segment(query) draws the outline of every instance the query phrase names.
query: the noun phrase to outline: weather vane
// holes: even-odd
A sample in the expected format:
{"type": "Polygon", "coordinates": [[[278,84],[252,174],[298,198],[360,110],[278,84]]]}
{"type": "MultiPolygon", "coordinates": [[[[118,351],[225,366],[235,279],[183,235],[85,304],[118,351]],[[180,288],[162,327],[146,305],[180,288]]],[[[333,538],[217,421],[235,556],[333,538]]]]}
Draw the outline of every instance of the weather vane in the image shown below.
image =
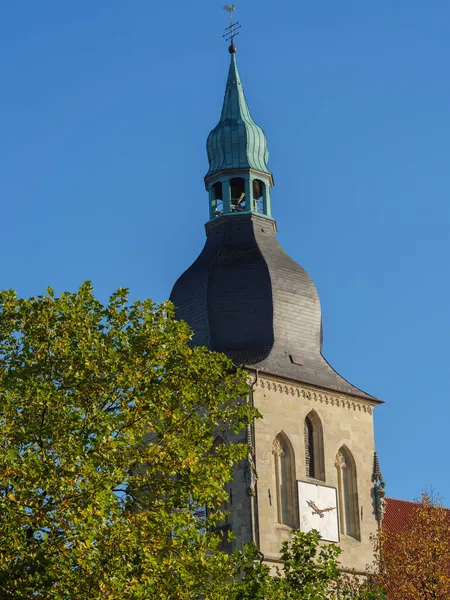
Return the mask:
{"type": "Polygon", "coordinates": [[[239,34],[239,30],[242,26],[237,22],[233,23],[233,13],[235,10],[235,3],[229,6],[225,4],[223,8],[230,13],[230,25],[225,29],[226,33],[222,36],[226,39],[225,40],[230,42],[229,51],[232,54],[236,52],[236,47],[234,43],[234,38],[239,34]]]}

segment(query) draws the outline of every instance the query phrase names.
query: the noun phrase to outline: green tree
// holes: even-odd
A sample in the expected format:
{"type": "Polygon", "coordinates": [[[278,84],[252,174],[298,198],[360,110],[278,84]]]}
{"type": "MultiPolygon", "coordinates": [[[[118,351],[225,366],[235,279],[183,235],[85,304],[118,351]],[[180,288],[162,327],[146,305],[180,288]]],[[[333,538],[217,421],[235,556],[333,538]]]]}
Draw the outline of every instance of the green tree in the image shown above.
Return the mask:
{"type": "Polygon", "coordinates": [[[149,301],[129,303],[126,289],[116,291],[105,306],[94,297],[91,285],[86,283],[75,293],[65,293],[56,298],[50,288],[45,296],[20,300],[13,291],[0,292],[0,596],[1,600],[95,600],[100,599],[127,600],[273,600],[358,599],[375,600],[352,587],[352,596],[333,591],[340,579],[337,563],[339,547],[320,544],[318,534],[294,532],[291,542],[282,546],[283,569],[271,574],[252,543],[230,556],[219,550],[220,539],[213,529],[225,517],[219,508],[225,501],[225,484],[231,479],[234,466],[248,454],[244,443],[213,444],[219,430],[239,432],[256,414],[249,406],[247,376],[222,355],[189,346],[191,332],[185,324],[174,320],[171,304],[156,305],[149,301]],[[196,509],[207,504],[209,510],[204,518],[195,517],[196,509]]]}
{"type": "Polygon", "coordinates": [[[239,432],[252,415],[246,401],[248,390],[245,373],[237,371],[224,356],[188,346],[192,334],[185,324],[174,320],[171,304],[156,305],[149,301],[129,303],[126,290],[119,289],[105,306],[95,298],[88,282],[75,293],[65,293],[56,298],[50,288],[45,296],[19,300],[13,291],[0,292],[0,598],[5,599],[54,598],[58,599],[223,598],[223,590],[232,585],[235,566],[231,557],[216,550],[220,540],[207,528],[223,518],[219,510],[209,510],[206,521],[193,516],[198,505],[220,506],[224,500],[224,484],[231,479],[233,466],[246,455],[242,444],[223,445],[210,453],[218,427],[239,432]]]}
{"type": "Polygon", "coordinates": [[[342,550],[335,544],[321,544],[319,533],[314,530],[308,533],[293,532],[291,541],[283,543],[281,551],[282,567],[271,573],[269,567],[263,564],[255,546],[251,544],[247,545],[243,551],[235,554],[236,568],[241,571],[242,577],[236,582],[234,596],[227,596],[236,600],[384,600],[385,596],[377,585],[373,585],[350,575],[343,575],[339,569],[339,557],[342,550]]]}

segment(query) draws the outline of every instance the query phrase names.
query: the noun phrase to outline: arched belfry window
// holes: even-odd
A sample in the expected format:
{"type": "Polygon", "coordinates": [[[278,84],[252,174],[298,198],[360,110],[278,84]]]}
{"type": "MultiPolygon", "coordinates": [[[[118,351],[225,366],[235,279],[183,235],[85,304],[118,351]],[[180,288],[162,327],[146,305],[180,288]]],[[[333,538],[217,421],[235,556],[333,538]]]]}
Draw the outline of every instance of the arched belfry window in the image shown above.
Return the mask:
{"type": "Polygon", "coordinates": [[[358,502],[357,479],[356,466],[352,454],[344,445],[336,454],[335,465],[337,470],[338,486],[339,510],[341,533],[360,540],[359,500],[358,502]]]}
{"type": "Polygon", "coordinates": [[[282,432],[275,437],[272,447],[272,452],[274,459],[275,482],[276,496],[277,518],[278,522],[293,528],[298,527],[298,513],[296,487],[295,466],[295,461],[293,449],[287,437],[282,432]]]}
{"type": "Polygon", "coordinates": [[[260,214],[264,214],[265,210],[264,203],[264,193],[265,185],[262,181],[258,179],[254,179],[252,185],[253,208],[254,212],[256,212],[260,214]]]}
{"type": "Polygon", "coordinates": [[[305,419],[304,426],[305,460],[305,466],[306,476],[314,479],[325,480],[324,460],[323,439],[323,429],[320,419],[315,411],[311,411],[305,419]]]}
{"type": "Polygon", "coordinates": [[[241,212],[247,210],[246,205],[245,180],[242,178],[232,178],[230,181],[231,203],[231,212],[241,212]]]}
{"type": "Polygon", "coordinates": [[[213,216],[219,216],[223,214],[223,190],[221,182],[216,182],[212,187],[213,216]]]}

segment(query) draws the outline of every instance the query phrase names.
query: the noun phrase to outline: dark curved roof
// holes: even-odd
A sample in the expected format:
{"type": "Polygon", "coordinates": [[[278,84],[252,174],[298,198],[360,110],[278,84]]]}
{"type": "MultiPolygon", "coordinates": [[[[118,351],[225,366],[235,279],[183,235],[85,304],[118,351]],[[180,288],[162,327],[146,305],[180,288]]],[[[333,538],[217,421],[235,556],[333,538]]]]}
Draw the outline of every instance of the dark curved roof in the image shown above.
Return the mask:
{"type": "Polygon", "coordinates": [[[173,287],[170,300],[175,304],[177,318],[186,321],[194,331],[194,343],[227,354],[236,364],[256,369],[292,380],[306,383],[372,400],[376,399],[355,387],[344,379],[330,366],[321,354],[321,313],[320,302],[316,288],[306,271],[285,253],[276,238],[274,222],[264,217],[247,214],[226,216],[207,223],[207,242],[196,260],[181,276],[173,287]]]}

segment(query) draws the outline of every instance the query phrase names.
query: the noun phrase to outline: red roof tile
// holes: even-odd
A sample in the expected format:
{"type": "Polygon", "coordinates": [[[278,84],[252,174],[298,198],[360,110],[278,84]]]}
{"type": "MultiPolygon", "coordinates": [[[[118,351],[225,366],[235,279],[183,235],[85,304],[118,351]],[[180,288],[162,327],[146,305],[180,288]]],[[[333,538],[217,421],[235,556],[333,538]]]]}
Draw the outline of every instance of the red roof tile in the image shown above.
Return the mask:
{"type": "Polygon", "coordinates": [[[386,498],[386,509],[382,525],[384,533],[399,533],[407,530],[415,510],[420,505],[417,503],[408,501],[386,498]]]}
{"type": "MultiPolygon", "coordinates": [[[[390,534],[397,533],[401,533],[408,530],[414,515],[414,511],[420,506],[420,503],[408,501],[389,498],[386,498],[386,509],[382,525],[383,532],[390,534]]],[[[450,522],[450,509],[444,508],[443,510],[447,511],[449,520],[450,522]]]]}

